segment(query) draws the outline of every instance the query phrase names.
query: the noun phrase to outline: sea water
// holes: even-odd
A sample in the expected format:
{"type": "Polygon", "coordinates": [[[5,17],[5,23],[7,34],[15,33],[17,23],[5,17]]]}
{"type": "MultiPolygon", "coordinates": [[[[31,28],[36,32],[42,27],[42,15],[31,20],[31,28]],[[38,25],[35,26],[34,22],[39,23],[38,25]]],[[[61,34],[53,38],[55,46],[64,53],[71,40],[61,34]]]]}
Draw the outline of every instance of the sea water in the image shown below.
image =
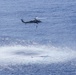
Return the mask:
{"type": "Polygon", "coordinates": [[[74,0],[34,0],[6,0],[1,0],[0,3],[0,75],[76,75],[76,60],[75,62],[76,56],[76,9],[75,11],[76,5],[76,1],[74,0]],[[21,18],[22,19],[25,21],[29,21],[34,19],[36,17],[43,22],[39,23],[40,24],[31,23],[33,24],[25,24],[21,22],[21,18]]]}

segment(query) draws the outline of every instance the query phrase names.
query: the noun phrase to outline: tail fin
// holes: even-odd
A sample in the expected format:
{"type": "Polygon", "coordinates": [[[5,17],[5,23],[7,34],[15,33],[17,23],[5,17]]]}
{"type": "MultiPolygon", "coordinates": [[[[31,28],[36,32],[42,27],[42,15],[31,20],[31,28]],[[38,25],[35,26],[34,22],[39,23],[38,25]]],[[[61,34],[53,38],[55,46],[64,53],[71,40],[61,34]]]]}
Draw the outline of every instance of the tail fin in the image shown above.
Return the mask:
{"type": "Polygon", "coordinates": [[[23,21],[25,20],[21,19],[22,22],[25,23],[27,23],[23,21]]]}

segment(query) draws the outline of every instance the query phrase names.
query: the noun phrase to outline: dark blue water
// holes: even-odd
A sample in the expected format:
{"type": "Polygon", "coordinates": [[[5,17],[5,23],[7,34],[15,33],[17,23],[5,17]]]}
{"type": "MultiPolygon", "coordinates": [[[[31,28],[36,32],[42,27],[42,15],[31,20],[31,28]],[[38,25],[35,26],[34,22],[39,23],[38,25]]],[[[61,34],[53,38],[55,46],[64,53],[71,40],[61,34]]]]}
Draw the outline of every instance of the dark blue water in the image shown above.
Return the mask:
{"type": "MultiPolygon", "coordinates": [[[[1,0],[0,3],[0,51],[1,49],[0,58],[1,67],[0,70],[0,75],[38,75],[76,75],[76,64],[75,60],[76,56],[75,57],[76,49],[76,1],[74,0],[53,0],[17,0],[19,1],[13,0],[1,0]],[[14,49],[14,53],[20,53],[18,54],[19,56],[17,57],[21,57],[24,55],[27,56],[27,55],[31,56],[39,56],[40,54],[43,55],[42,57],[41,55],[42,60],[36,60],[36,62],[33,64],[29,63],[28,65],[24,64],[25,63],[20,64],[16,61],[22,61],[19,63],[23,62],[23,59],[17,60],[15,58],[16,56],[12,57],[11,55],[15,55],[12,53],[13,51],[14,49]],[[43,23],[35,24],[26,24],[26,25],[21,22],[21,19],[23,19],[26,21],[34,19],[36,17],[38,17],[42,22],[43,23]],[[29,45],[33,47],[30,47],[30,51],[32,48],[32,53],[29,53],[28,49],[29,51],[29,45]],[[50,60],[50,63],[41,63],[45,60],[48,60],[44,62],[49,62],[50,60]],[[10,65],[10,63],[7,67],[6,64],[9,62],[13,64],[10,65]],[[49,50],[50,52],[50,54],[48,54],[49,52],[46,50],[49,50]],[[56,52],[51,52],[52,49],[53,50],[56,52]],[[39,62],[39,61],[42,62],[38,64],[37,61],[39,62]],[[43,59],[43,57],[47,58],[45,59],[43,59]],[[12,63],[16,63],[15,65],[12,63]],[[52,56],[50,55],[55,54],[52,56]],[[49,56],[49,57],[45,57],[47,56],[49,56]],[[35,27],[38,26],[37,28],[35,27]],[[10,59],[12,59],[13,57],[13,60],[10,59]],[[3,62],[4,64],[1,63],[3,62]],[[50,49],[49,47],[50,45],[50,49]],[[37,53],[36,51],[37,49],[37,53]],[[35,54],[34,52],[35,50],[35,54]],[[63,52],[64,50],[64,54],[63,52]],[[58,50],[60,51],[57,51],[58,50]],[[72,52],[73,51],[75,52],[72,52]],[[11,54],[10,53],[11,51],[11,54]],[[7,56],[8,55],[10,56],[7,56]],[[5,60],[7,61],[4,61],[5,60]]],[[[30,59],[26,61],[32,61],[30,59]]],[[[32,60],[34,61],[36,59],[32,60]]],[[[23,57],[24,58],[26,57],[23,57]]]]}

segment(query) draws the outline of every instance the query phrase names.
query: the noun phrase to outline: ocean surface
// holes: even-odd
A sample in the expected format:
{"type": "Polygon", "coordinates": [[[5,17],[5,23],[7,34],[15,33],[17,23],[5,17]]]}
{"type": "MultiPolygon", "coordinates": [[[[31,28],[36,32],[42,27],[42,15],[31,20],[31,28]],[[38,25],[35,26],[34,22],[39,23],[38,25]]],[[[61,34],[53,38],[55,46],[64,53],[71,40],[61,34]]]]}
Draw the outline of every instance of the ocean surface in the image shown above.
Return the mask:
{"type": "Polygon", "coordinates": [[[76,75],[76,0],[0,0],[0,75],[76,75]],[[25,21],[29,21],[34,19],[36,17],[43,22],[40,23],[38,24],[33,23],[29,24],[25,24],[21,22],[21,18],[22,19],[25,21]]]}

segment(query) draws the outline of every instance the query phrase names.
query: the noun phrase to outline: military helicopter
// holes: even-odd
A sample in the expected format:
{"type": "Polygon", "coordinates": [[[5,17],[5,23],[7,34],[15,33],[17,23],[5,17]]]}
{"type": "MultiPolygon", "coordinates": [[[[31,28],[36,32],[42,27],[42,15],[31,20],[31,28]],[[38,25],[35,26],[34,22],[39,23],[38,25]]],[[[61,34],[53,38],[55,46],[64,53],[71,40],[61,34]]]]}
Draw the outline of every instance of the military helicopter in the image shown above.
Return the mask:
{"type": "Polygon", "coordinates": [[[40,19],[34,18],[34,20],[26,21],[25,22],[22,18],[21,21],[26,24],[31,23],[36,23],[37,24],[43,22],[39,20],[40,19]]]}

